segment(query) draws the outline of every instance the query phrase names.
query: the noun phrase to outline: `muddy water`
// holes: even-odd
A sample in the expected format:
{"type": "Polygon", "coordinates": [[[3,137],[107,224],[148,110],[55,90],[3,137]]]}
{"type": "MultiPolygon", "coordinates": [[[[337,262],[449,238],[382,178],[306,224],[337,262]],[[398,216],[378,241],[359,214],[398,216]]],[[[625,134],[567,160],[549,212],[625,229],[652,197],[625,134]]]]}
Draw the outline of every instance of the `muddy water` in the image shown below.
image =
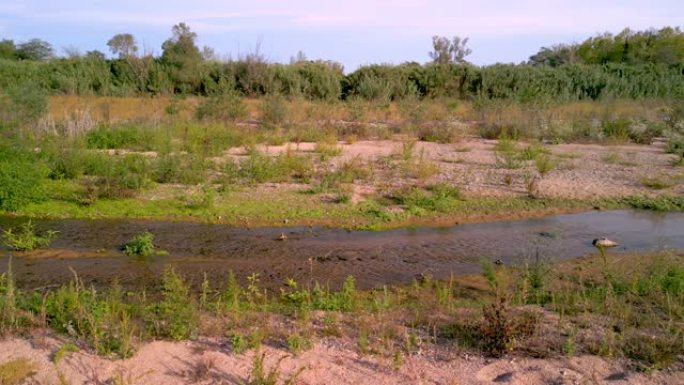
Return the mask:
{"type": "MultiPolygon", "coordinates": [[[[74,270],[88,284],[105,285],[116,278],[129,289],[158,285],[160,273],[170,264],[197,284],[205,273],[212,282],[223,283],[230,270],[242,279],[252,273],[259,273],[263,285],[276,288],[289,276],[301,282],[318,281],[336,287],[349,275],[354,275],[360,287],[375,287],[383,284],[409,282],[418,274],[430,274],[438,278],[445,278],[452,274],[467,274],[479,271],[480,259],[501,260],[508,265],[537,257],[553,260],[568,259],[595,252],[590,243],[596,236],[605,236],[620,243],[619,251],[655,250],[663,248],[684,249],[684,213],[663,213],[623,210],[602,212],[597,211],[535,219],[461,225],[442,228],[401,229],[381,232],[348,231],[337,229],[295,227],[247,229],[208,224],[143,221],[137,220],[50,220],[34,221],[38,228],[58,230],[59,235],[49,249],[28,254],[13,253],[13,270],[20,288],[36,288],[66,282],[71,279],[74,270]],[[125,256],[120,250],[121,245],[134,235],[146,230],[155,234],[155,245],[169,252],[169,256],[155,256],[142,260],[125,256]],[[277,240],[282,232],[288,240],[277,240]]],[[[0,217],[0,227],[5,228],[21,223],[21,219],[0,217]]],[[[0,269],[6,270],[9,251],[3,248],[0,269]]]]}

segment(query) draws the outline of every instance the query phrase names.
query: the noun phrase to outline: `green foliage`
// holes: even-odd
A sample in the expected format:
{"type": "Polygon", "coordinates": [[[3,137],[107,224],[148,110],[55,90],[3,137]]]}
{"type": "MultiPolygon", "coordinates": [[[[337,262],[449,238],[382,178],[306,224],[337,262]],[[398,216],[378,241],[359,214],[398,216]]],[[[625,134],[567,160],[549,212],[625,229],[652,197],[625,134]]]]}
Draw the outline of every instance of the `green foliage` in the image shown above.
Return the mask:
{"type": "Polygon", "coordinates": [[[291,151],[287,151],[277,156],[270,156],[262,153],[256,150],[252,150],[247,158],[237,163],[231,162],[224,164],[223,169],[229,180],[233,180],[242,181],[246,183],[261,183],[273,181],[279,181],[281,182],[293,180],[308,181],[313,173],[313,163],[309,157],[298,155],[291,151]]]}
{"type": "Polygon", "coordinates": [[[55,364],[58,364],[64,357],[70,353],[74,353],[79,351],[80,349],[75,344],[71,342],[68,342],[64,344],[55,352],[53,360],[55,364]]]}
{"type": "Polygon", "coordinates": [[[331,292],[321,287],[317,284],[311,292],[311,305],[313,309],[333,311],[349,311],[355,308],[357,301],[357,294],[355,286],[355,281],[352,276],[348,276],[343,283],[342,289],[338,292],[331,292]]]}
{"type": "Polygon", "coordinates": [[[103,124],[90,131],[86,135],[86,143],[89,148],[98,149],[127,149],[141,151],[147,151],[156,149],[157,136],[152,128],[133,124],[111,126],[103,124]]]}
{"type": "Polygon", "coordinates": [[[684,135],[675,135],[670,138],[667,143],[666,148],[666,152],[677,155],[679,157],[678,162],[684,164],[684,135]]]}
{"type": "Polygon", "coordinates": [[[625,203],[634,208],[666,212],[669,211],[684,211],[684,197],[680,196],[669,196],[651,197],[636,196],[623,199],[625,203]]]}
{"type": "Polygon", "coordinates": [[[195,112],[196,118],[201,121],[206,120],[226,123],[245,118],[247,115],[247,110],[242,97],[236,93],[232,92],[227,94],[222,94],[209,97],[201,101],[195,112]]]}
{"type": "MultiPolygon", "coordinates": [[[[52,94],[92,94],[110,96],[131,96],[167,94],[215,96],[239,94],[251,97],[281,95],[289,97],[330,101],[341,99],[363,98],[385,108],[390,101],[411,100],[417,97],[446,97],[480,101],[505,99],[527,103],[538,102],[617,98],[664,98],[681,99],[684,80],[681,74],[681,65],[684,54],[684,34],[677,28],[666,27],[659,30],[634,31],[626,30],[616,35],[608,34],[595,36],[579,44],[545,47],[532,57],[529,64],[499,64],[477,67],[465,63],[467,39],[436,37],[433,42],[433,62],[423,65],[414,62],[397,65],[367,65],[345,75],[340,64],[329,61],[311,61],[300,58],[289,64],[269,63],[258,51],[227,62],[215,61],[207,48],[204,56],[196,44],[197,36],[187,24],[181,23],[172,27],[172,37],[163,43],[161,57],[137,56],[135,39],[129,34],[117,34],[107,43],[118,58],[106,60],[100,52],[91,52],[80,57],[44,59],[52,56],[51,47],[45,42],[35,39],[18,45],[6,39],[0,43],[0,88],[5,89],[18,84],[33,84],[35,90],[52,94]]],[[[265,125],[272,127],[282,125],[282,108],[273,108],[275,119],[264,119],[265,125]]],[[[240,108],[221,116],[220,120],[241,114],[240,108]]]]}
{"type": "Polygon", "coordinates": [[[197,37],[196,33],[192,32],[187,24],[183,23],[172,26],[172,32],[173,36],[162,44],[163,51],[160,62],[166,66],[169,78],[173,81],[175,90],[182,93],[189,93],[196,92],[200,83],[200,68],[202,59],[200,51],[195,42],[197,37]]]}
{"type": "Polygon", "coordinates": [[[154,235],[148,231],[136,235],[123,246],[123,250],[126,255],[131,256],[146,257],[151,255],[155,252],[154,239],[154,235]]]}
{"type": "Polygon", "coordinates": [[[199,317],[199,312],[196,303],[189,294],[189,287],[182,277],[172,269],[168,269],[164,272],[163,283],[162,301],[148,309],[150,313],[147,320],[148,328],[155,336],[180,340],[192,338],[196,337],[199,317]]]}
{"type": "Polygon", "coordinates": [[[287,104],[286,106],[285,100],[281,95],[277,94],[267,95],[263,100],[260,106],[261,114],[261,123],[263,127],[273,129],[277,128],[286,122],[288,115],[287,104]]]}
{"type": "Polygon", "coordinates": [[[155,181],[159,183],[168,183],[197,184],[205,181],[205,173],[207,166],[203,158],[190,154],[165,154],[159,156],[155,159],[153,167],[154,171],[152,176],[155,181]]]}
{"type": "Polygon", "coordinates": [[[42,201],[46,197],[46,193],[43,187],[43,180],[47,173],[42,164],[20,154],[15,154],[15,158],[5,157],[0,147],[0,210],[9,211],[16,211],[31,203],[42,201]]]}
{"type": "Polygon", "coordinates": [[[500,167],[508,169],[515,169],[523,167],[522,159],[525,155],[518,150],[516,141],[503,137],[499,139],[499,140],[494,149],[496,160],[496,164],[500,167]]]}
{"type": "Polygon", "coordinates": [[[20,125],[26,125],[34,123],[40,118],[48,112],[48,103],[47,92],[37,84],[28,81],[23,83],[10,84],[0,95],[0,118],[2,121],[20,125]]]}
{"type": "Polygon", "coordinates": [[[17,251],[30,251],[42,247],[48,246],[50,243],[56,236],[58,232],[53,230],[48,230],[41,234],[36,231],[35,227],[30,220],[14,229],[3,230],[3,240],[5,245],[17,251]]]}
{"type": "Polygon", "coordinates": [[[425,212],[449,212],[456,206],[461,199],[461,195],[460,191],[457,187],[444,183],[439,183],[429,187],[428,191],[415,187],[400,190],[394,193],[393,198],[397,203],[406,206],[407,210],[413,214],[419,215],[425,212]]]}
{"type": "MultiPolygon", "coordinates": [[[[277,385],[281,383],[280,364],[280,360],[270,369],[266,368],[265,363],[265,353],[261,353],[257,351],[254,356],[248,381],[246,385],[277,385]]],[[[304,368],[300,368],[291,376],[282,380],[282,385],[292,385],[297,382],[297,378],[304,368]]]]}

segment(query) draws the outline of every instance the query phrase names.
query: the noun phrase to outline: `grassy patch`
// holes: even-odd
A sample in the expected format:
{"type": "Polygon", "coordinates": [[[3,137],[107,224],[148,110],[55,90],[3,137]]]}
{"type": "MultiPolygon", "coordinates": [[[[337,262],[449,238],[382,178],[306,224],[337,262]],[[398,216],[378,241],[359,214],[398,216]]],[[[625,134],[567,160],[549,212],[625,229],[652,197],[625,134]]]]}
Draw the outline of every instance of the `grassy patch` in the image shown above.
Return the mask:
{"type": "Polygon", "coordinates": [[[7,385],[18,385],[24,383],[29,378],[35,374],[37,370],[37,366],[27,358],[23,357],[20,357],[1,364],[0,365],[0,384],[7,385]]]}
{"type": "Polygon", "coordinates": [[[667,212],[668,211],[684,211],[684,197],[680,196],[666,197],[668,196],[656,197],[648,197],[636,196],[623,199],[624,202],[629,206],[633,208],[667,212]]]}
{"type": "Polygon", "coordinates": [[[649,177],[645,176],[640,179],[641,184],[649,188],[656,190],[666,189],[675,185],[671,177],[659,175],[649,177]]]}

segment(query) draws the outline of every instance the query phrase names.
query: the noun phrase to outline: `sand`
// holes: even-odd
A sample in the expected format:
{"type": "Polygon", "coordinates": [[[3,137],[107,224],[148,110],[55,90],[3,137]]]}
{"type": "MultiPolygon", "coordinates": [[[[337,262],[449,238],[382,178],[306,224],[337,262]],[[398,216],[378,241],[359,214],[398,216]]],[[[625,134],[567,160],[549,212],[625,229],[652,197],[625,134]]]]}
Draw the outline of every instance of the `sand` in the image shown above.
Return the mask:
{"type": "MultiPolygon", "coordinates": [[[[447,347],[405,355],[399,360],[369,355],[362,355],[352,346],[338,339],[324,339],[316,342],[311,349],[295,355],[286,350],[265,345],[259,349],[265,356],[265,369],[279,368],[281,383],[296,374],[295,384],[305,385],[324,384],[446,384],[617,384],[684,384],[684,372],[672,371],[660,371],[641,373],[631,370],[627,361],[613,360],[593,356],[547,359],[508,357],[493,359],[469,355],[447,347]]],[[[230,351],[228,342],[215,339],[190,342],[155,341],[144,344],[132,358],[124,360],[109,359],[84,350],[67,354],[58,362],[54,363],[54,355],[63,342],[54,336],[39,333],[29,338],[9,338],[0,342],[0,364],[19,357],[27,357],[38,368],[25,384],[191,384],[238,384],[249,383],[254,351],[237,354],[230,351]]]]}
{"type": "MultiPolygon", "coordinates": [[[[579,199],[614,198],[633,196],[675,195],[684,194],[684,173],[681,168],[671,166],[675,156],[664,152],[665,142],[657,139],[652,145],[638,145],[562,144],[545,146],[550,150],[556,165],[552,171],[538,180],[536,195],[541,197],[579,199]],[[672,187],[656,190],[644,185],[643,178],[660,177],[672,183],[672,187]]],[[[521,168],[508,169],[498,164],[494,148],[498,141],[471,137],[455,144],[443,144],[428,142],[417,142],[413,150],[413,158],[417,160],[421,156],[439,167],[440,172],[421,183],[448,182],[459,187],[469,197],[494,196],[519,196],[527,194],[526,176],[538,175],[533,161],[524,161],[521,168]]],[[[386,190],[388,183],[395,187],[417,183],[412,178],[392,170],[388,158],[397,161],[404,142],[400,140],[357,141],[351,144],[340,141],[338,145],[342,150],[341,155],[332,158],[329,164],[318,167],[334,169],[347,162],[356,159],[371,165],[375,175],[372,181],[358,181],[355,185],[356,195],[367,196],[386,190]]],[[[277,146],[259,145],[262,151],[274,155],[290,150],[296,153],[310,154],[315,152],[316,144],[304,142],[299,144],[289,143],[277,146]]],[[[245,148],[233,148],[225,153],[224,157],[240,158],[246,155],[245,148]]],[[[523,148],[528,144],[520,142],[517,147],[523,148]]]]}

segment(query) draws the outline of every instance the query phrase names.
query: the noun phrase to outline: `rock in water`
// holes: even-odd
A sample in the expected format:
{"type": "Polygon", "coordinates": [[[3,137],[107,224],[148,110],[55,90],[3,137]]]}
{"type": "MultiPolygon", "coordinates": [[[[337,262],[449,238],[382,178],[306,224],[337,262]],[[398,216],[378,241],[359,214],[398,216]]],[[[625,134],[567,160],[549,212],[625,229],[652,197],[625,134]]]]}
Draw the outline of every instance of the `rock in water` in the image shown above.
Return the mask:
{"type": "Polygon", "coordinates": [[[613,247],[618,246],[618,243],[608,239],[604,237],[600,237],[602,238],[597,238],[592,241],[592,245],[596,247],[602,248],[613,247]]]}

